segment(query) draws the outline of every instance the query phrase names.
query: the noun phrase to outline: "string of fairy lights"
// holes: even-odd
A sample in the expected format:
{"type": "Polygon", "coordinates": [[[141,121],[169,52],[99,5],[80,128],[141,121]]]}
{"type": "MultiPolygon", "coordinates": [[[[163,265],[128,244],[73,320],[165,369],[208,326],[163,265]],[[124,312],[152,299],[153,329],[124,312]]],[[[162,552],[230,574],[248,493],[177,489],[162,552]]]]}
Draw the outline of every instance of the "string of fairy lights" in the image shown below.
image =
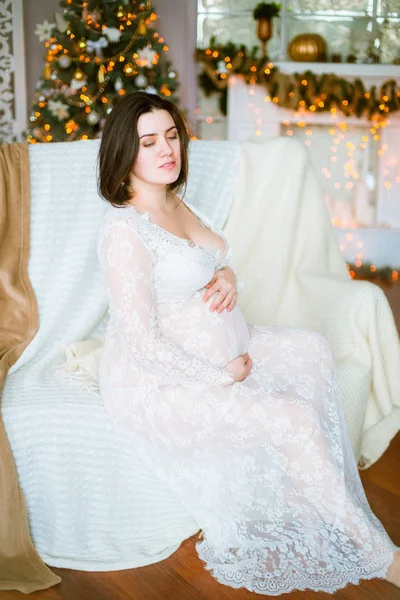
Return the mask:
{"type": "MultiPolygon", "coordinates": [[[[387,127],[388,119],[374,120],[370,125],[368,135],[362,133],[357,146],[354,142],[346,140],[346,134],[351,128],[342,118],[335,109],[331,109],[331,125],[328,130],[331,137],[330,154],[330,162],[333,166],[338,163],[338,152],[342,144],[346,155],[346,160],[344,166],[344,174],[345,183],[338,181],[332,182],[335,190],[340,190],[342,187],[349,191],[353,189],[356,182],[360,179],[360,175],[355,156],[357,150],[364,152],[372,144],[377,155],[383,159],[389,148],[388,144],[381,144],[381,130],[387,127]]],[[[372,263],[364,261],[364,254],[362,250],[365,242],[356,239],[356,233],[346,233],[345,240],[357,242],[358,250],[355,255],[355,263],[347,263],[349,274],[352,278],[363,277],[371,279],[383,279],[387,281],[397,282],[399,278],[399,271],[389,266],[379,267],[372,263]]],[[[304,143],[309,149],[312,145],[313,131],[307,118],[306,112],[303,108],[293,114],[293,121],[286,120],[282,121],[284,134],[291,137],[296,135],[296,128],[302,131],[305,138],[304,143]]],[[[254,117],[255,135],[262,135],[262,127],[264,123],[262,116],[262,108],[255,100],[255,88],[251,85],[248,90],[249,99],[248,108],[254,117]]],[[[336,227],[350,228],[356,230],[358,226],[357,221],[354,215],[350,215],[348,221],[344,222],[337,217],[331,217],[332,224],[336,227]]],[[[383,170],[385,188],[389,189],[394,185],[400,184],[400,174],[394,177],[393,183],[388,177],[390,172],[387,164],[383,170]]],[[[331,167],[327,166],[321,169],[325,178],[331,180],[333,176],[331,167]]],[[[328,205],[331,199],[329,194],[325,194],[324,199],[328,205]]],[[[271,97],[267,95],[262,99],[268,103],[272,101],[271,97]]],[[[371,220],[374,216],[374,209],[370,206],[371,220]]],[[[345,244],[340,244],[341,251],[345,252],[345,244]]],[[[350,203],[346,202],[348,208],[350,203]]]]}

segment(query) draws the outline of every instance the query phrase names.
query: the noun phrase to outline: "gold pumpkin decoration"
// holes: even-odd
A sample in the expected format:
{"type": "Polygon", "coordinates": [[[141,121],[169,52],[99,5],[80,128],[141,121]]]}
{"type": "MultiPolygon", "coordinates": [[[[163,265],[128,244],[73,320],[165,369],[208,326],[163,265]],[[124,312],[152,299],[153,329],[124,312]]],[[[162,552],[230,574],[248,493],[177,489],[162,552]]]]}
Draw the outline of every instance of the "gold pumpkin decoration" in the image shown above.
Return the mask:
{"type": "Polygon", "coordinates": [[[293,61],[316,62],[322,62],[326,61],[327,51],[326,43],[323,37],[318,34],[313,34],[307,33],[305,34],[300,34],[294,37],[290,42],[288,48],[289,54],[293,61]]]}

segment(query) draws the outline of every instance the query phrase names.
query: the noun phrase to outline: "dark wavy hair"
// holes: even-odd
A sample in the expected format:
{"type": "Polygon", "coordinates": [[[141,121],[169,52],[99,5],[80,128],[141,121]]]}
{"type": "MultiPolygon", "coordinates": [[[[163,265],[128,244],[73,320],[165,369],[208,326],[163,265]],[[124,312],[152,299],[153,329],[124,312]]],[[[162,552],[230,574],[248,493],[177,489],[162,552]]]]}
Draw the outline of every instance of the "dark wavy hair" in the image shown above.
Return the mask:
{"type": "Polygon", "coordinates": [[[154,94],[143,92],[135,92],[123,98],[113,109],[107,118],[102,136],[99,153],[98,190],[102,197],[116,207],[121,207],[127,204],[134,192],[129,184],[129,176],[138,154],[139,148],[139,139],[137,125],[139,117],[143,114],[159,110],[165,110],[169,112],[177,128],[180,142],[181,164],[181,170],[176,181],[167,185],[167,191],[180,191],[186,186],[188,174],[188,158],[189,128],[184,115],[175,104],[154,94]]]}

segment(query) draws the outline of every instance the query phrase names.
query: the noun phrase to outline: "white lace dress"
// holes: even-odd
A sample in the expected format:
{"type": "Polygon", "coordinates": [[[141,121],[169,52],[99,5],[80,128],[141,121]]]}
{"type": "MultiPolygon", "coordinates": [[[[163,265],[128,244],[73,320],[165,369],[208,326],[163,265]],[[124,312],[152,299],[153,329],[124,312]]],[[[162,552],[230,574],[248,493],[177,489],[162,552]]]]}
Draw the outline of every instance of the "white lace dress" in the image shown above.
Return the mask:
{"type": "Polygon", "coordinates": [[[110,319],[99,367],[100,390],[107,412],[133,434],[139,454],[193,515],[202,531],[195,549],[219,583],[273,596],[300,588],[331,592],[364,578],[384,577],[397,549],[369,507],[361,483],[349,439],[336,379],[331,349],[325,338],[311,330],[247,325],[238,304],[231,312],[210,312],[211,299],[204,303],[205,287],[216,270],[229,263],[231,252],[226,240],[194,206],[188,205],[202,224],[220,235],[225,243],[225,251],[194,245],[156,225],[149,213],[140,214],[133,206],[107,209],[99,233],[98,254],[109,298],[110,319]],[[223,366],[248,350],[253,362],[251,373],[243,382],[234,383],[223,366]]]}

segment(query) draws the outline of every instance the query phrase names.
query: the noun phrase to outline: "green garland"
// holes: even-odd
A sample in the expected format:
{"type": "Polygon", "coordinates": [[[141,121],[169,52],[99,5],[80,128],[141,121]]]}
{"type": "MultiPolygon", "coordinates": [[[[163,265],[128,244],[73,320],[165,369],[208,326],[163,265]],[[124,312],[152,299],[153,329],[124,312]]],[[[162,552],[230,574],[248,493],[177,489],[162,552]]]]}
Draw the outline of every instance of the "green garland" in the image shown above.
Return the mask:
{"type": "Polygon", "coordinates": [[[368,262],[365,262],[359,267],[352,263],[347,263],[350,276],[354,279],[366,279],[372,281],[379,281],[387,283],[400,283],[400,266],[397,270],[389,266],[378,268],[368,262]]]}
{"type": "Polygon", "coordinates": [[[306,110],[314,112],[341,111],[344,115],[360,117],[365,114],[371,120],[383,120],[387,114],[400,110],[400,89],[396,80],[388,80],[378,89],[373,85],[368,91],[360,78],[351,82],[332,73],[317,75],[309,70],[302,73],[284,74],[267,59],[258,56],[259,49],[256,45],[250,50],[244,45],[238,46],[232,43],[217,45],[213,37],[210,42],[210,47],[206,49],[196,48],[195,59],[204,66],[199,76],[199,84],[207,96],[216,92],[220,95],[219,106],[222,113],[227,114],[226,104],[228,81],[231,74],[241,75],[248,84],[264,85],[271,100],[278,105],[295,111],[306,110]]]}

